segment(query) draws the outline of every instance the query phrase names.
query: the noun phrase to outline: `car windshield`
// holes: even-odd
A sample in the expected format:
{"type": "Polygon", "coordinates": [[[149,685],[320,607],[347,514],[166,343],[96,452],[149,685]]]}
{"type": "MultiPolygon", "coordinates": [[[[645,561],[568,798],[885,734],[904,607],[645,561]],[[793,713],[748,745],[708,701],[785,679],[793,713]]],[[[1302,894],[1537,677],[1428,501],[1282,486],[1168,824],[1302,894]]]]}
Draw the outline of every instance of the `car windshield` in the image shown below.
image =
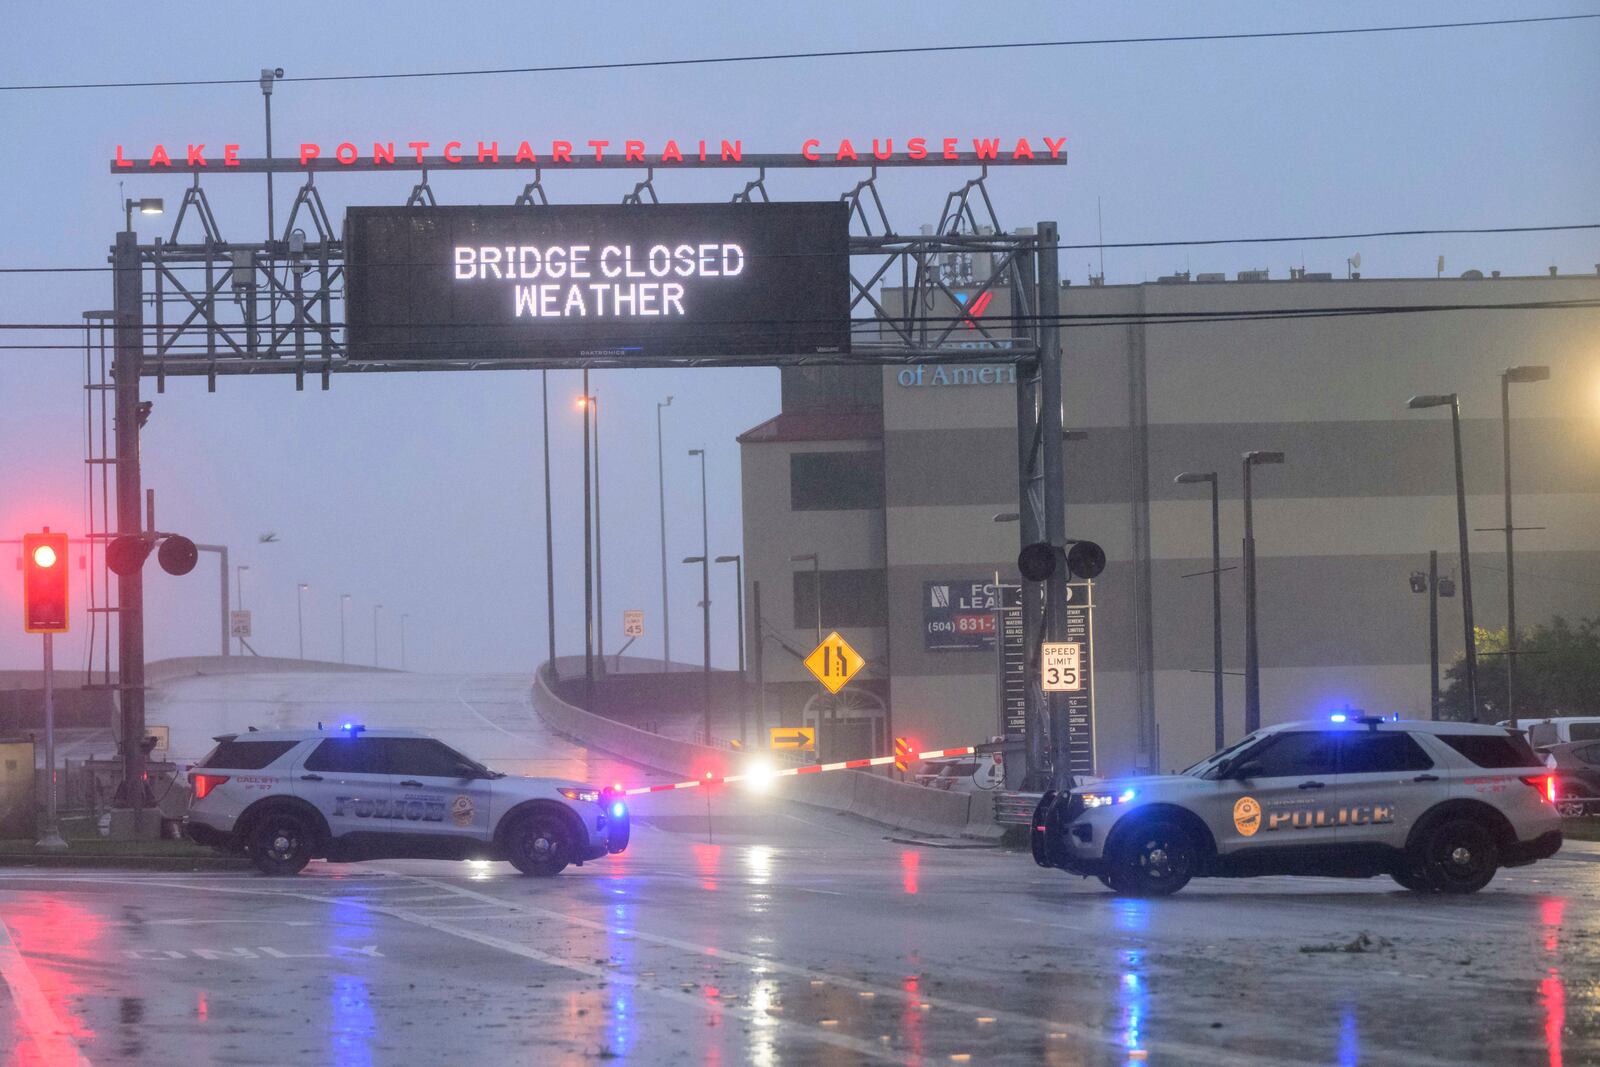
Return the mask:
{"type": "Polygon", "coordinates": [[[1204,777],[1211,770],[1218,766],[1225,760],[1259,739],[1260,734],[1252,734],[1209,756],[1179,772],[1180,774],[1196,777],[1204,777]]]}

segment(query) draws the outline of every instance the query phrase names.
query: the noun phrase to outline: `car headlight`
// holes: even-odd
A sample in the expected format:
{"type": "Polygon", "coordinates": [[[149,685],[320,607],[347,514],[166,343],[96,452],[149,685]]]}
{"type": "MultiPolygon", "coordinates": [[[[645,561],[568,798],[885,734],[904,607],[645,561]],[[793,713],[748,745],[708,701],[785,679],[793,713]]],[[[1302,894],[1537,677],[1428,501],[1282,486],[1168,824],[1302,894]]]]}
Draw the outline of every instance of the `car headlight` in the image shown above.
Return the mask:
{"type": "Polygon", "coordinates": [[[561,787],[557,790],[565,797],[570,800],[585,802],[598,803],[601,798],[601,791],[593,788],[577,788],[561,787]]]}
{"type": "Polygon", "coordinates": [[[1137,792],[1131,788],[1117,792],[1099,792],[1079,794],[1086,809],[1090,809],[1103,806],[1130,802],[1136,798],[1137,792]]]}

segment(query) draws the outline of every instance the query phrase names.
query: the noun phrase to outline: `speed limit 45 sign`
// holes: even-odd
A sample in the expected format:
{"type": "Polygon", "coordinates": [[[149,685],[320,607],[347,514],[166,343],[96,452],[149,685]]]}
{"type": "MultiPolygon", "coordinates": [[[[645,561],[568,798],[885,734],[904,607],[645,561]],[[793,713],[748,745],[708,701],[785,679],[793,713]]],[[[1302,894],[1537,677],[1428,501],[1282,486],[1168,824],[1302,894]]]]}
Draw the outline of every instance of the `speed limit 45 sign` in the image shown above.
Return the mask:
{"type": "Polygon", "coordinates": [[[1076,642],[1047,642],[1042,644],[1041,655],[1041,687],[1044,692],[1078,692],[1083,688],[1081,662],[1083,644],[1076,642]]]}

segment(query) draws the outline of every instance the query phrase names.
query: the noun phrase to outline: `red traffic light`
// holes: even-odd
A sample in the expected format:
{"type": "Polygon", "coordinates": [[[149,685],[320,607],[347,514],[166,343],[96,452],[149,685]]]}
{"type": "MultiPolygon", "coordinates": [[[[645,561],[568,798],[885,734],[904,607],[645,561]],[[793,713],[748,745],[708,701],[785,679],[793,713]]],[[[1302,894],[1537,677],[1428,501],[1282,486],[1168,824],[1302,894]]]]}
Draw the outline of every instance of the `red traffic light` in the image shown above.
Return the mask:
{"type": "Polygon", "coordinates": [[[69,587],[69,569],[66,564],[68,553],[68,536],[64,533],[52,533],[47,528],[44,532],[25,534],[23,538],[24,578],[24,619],[26,633],[55,633],[68,631],[69,587]]]}

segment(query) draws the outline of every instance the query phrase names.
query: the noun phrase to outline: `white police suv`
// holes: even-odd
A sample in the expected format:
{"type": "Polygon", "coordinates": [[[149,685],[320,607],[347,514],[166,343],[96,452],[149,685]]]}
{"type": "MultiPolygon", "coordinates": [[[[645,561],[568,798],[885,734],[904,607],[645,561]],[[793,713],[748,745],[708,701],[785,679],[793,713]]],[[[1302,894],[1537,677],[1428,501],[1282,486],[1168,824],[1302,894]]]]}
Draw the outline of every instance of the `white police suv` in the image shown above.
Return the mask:
{"type": "Polygon", "coordinates": [[[347,724],[344,728],[232,734],[216,737],[218,744],[190,773],[192,792],[185,823],[187,835],[200,844],[248,854],[259,869],[268,874],[295,874],[315,856],[337,861],[385,858],[507,859],[524,874],[547,876],[627,848],[630,830],[627,807],[619,795],[599,787],[542,778],[510,776],[490,770],[427,735],[411,731],[380,731],[347,724]]]}
{"type": "Polygon", "coordinates": [[[1176,775],[1104,780],[1092,787],[1044,794],[1035,812],[1031,837],[1036,863],[1099,879],[1117,893],[1157,897],[1178,891],[1193,877],[1237,877],[1276,874],[1364,877],[1387,874],[1408,890],[1433,893],[1473,893],[1489,883],[1498,868],[1523,865],[1554,855],[1561,846],[1560,818],[1553,804],[1548,772],[1521,735],[1499,727],[1461,723],[1391,720],[1351,715],[1327,721],[1280,724],[1259,731],[1176,775]]]}

